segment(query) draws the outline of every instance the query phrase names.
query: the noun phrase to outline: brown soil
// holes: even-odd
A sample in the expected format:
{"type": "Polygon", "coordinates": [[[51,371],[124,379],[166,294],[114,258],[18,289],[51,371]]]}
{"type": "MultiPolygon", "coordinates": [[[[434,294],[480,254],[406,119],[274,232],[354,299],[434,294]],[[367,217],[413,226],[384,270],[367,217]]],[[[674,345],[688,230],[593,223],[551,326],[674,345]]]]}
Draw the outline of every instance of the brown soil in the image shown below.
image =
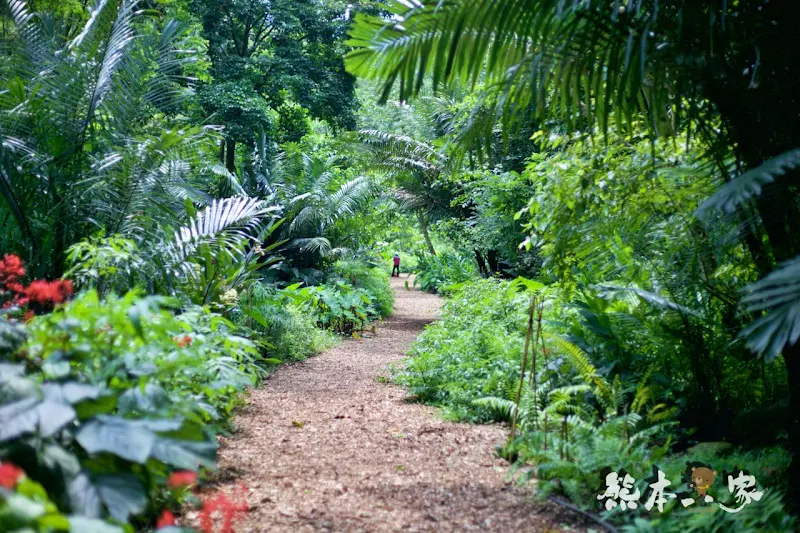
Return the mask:
{"type": "Polygon", "coordinates": [[[451,531],[542,532],[583,530],[569,513],[554,504],[533,502],[530,489],[517,487],[507,481],[507,463],[494,457],[494,446],[503,442],[505,431],[501,426],[477,426],[444,421],[433,408],[405,401],[407,392],[379,377],[387,375],[387,366],[404,358],[413,340],[434,317],[441,304],[439,297],[404,288],[405,277],[391,280],[396,292],[395,312],[372,333],[359,340],[349,340],[319,356],[281,369],[260,389],[252,391],[247,407],[236,417],[236,434],[222,442],[218,488],[230,491],[244,483],[248,488],[249,515],[236,526],[236,532],[325,532],[451,531]]]}

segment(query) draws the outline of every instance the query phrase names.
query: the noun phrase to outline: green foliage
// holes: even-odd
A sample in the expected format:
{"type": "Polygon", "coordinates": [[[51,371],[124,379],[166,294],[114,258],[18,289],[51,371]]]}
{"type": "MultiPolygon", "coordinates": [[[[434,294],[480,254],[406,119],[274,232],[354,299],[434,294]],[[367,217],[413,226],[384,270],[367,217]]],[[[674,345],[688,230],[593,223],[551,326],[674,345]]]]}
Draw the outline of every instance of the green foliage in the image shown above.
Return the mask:
{"type": "Polygon", "coordinates": [[[526,297],[520,294],[509,283],[492,280],[482,280],[464,284],[443,306],[441,319],[427,328],[414,344],[405,368],[398,377],[398,381],[409,388],[411,393],[420,400],[444,407],[451,417],[476,421],[487,421],[501,418],[490,407],[473,404],[475,399],[487,396],[505,397],[507,392],[513,387],[522,352],[525,318],[528,303],[526,297]]]}
{"type": "Polygon", "coordinates": [[[9,1],[16,34],[9,59],[0,69],[1,107],[0,134],[4,141],[0,161],[0,216],[10,224],[0,237],[2,250],[20,252],[36,273],[52,272],[60,275],[65,247],[97,231],[95,224],[106,226],[107,234],[116,234],[125,224],[141,228],[146,220],[169,218],[176,190],[190,195],[193,188],[187,172],[200,167],[198,146],[209,140],[209,132],[201,128],[172,128],[171,115],[185,103],[187,95],[182,70],[194,60],[196,50],[189,44],[190,29],[179,21],[154,21],[130,2],[97,2],[94,12],[77,35],[62,35],[60,25],[44,26],[24,1],[9,1]],[[162,210],[140,210],[145,202],[161,205],[162,210]],[[149,131],[143,126],[151,121],[161,124],[158,132],[149,131]]]}
{"type": "Polygon", "coordinates": [[[258,282],[240,296],[234,312],[234,322],[248,328],[262,340],[262,350],[268,357],[283,361],[293,361],[302,360],[332,346],[335,341],[333,334],[316,327],[316,322],[312,315],[302,310],[291,297],[284,292],[270,288],[258,282]]]}
{"type": "Polygon", "coordinates": [[[165,297],[154,296],[142,297],[133,291],[119,298],[112,295],[101,301],[95,292],[89,291],[80,295],[58,312],[35,319],[27,328],[29,339],[24,348],[24,357],[47,377],[55,379],[61,378],[63,372],[70,372],[82,381],[96,385],[104,385],[124,391],[140,386],[150,385],[167,391],[172,400],[165,405],[166,411],[157,411],[159,417],[180,414],[198,422],[223,422],[222,413],[229,413],[239,402],[234,391],[258,383],[264,373],[256,345],[251,341],[236,334],[235,324],[203,307],[190,308],[177,315],[163,307],[178,303],[165,297]]]}
{"type": "Polygon", "coordinates": [[[359,260],[339,260],[333,266],[337,276],[357,289],[363,289],[370,294],[373,299],[377,311],[381,317],[389,316],[392,312],[394,301],[394,293],[390,286],[386,272],[375,265],[359,260]]]}
{"type": "Polygon", "coordinates": [[[324,284],[300,288],[301,283],[294,284],[277,292],[282,298],[289,299],[313,317],[319,327],[344,335],[351,335],[363,330],[369,321],[381,318],[382,312],[392,297],[388,289],[386,279],[380,272],[366,267],[359,262],[340,262],[338,266],[339,272],[348,274],[345,281],[339,273],[330,281],[324,284]],[[350,283],[351,279],[361,286],[357,287],[350,283]]]}
{"type": "Polygon", "coordinates": [[[273,135],[276,128],[277,117],[267,101],[247,81],[237,80],[211,84],[204,87],[199,94],[199,102],[209,113],[213,113],[221,123],[226,125],[226,135],[238,141],[255,141],[257,133],[261,131],[267,132],[273,135]]]}
{"type": "Polygon", "coordinates": [[[216,113],[220,122],[226,126],[227,145],[223,151],[228,170],[234,172],[236,168],[236,143],[246,143],[249,152],[261,136],[270,143],[298,140],[308,127],[307,115],[324,120],[336,127],[354,128],[354,78],[345,72],[342,58],[346,10],[358,9],[357,5],[306,0],[278,0],[270,2],[249,2],[226,0],[216,3],[203,0],[187,0],[188,8],[199,20],[206,40],[213,78],[201,87],[199,100],[206,114],[216,113]]]}
{"type": "MultiPolygon", "coordinates": [[[[694,462],[711,465],[719,472],[737,472],[743,469],[755,476],[760,490],[765,490],[764,498],[756,505],[748,505],[741,512],[733,514],[711,509],[709,513],[682,509],[677,506],[669,506],[662,516],[641,516],[629,518],[629,523],[620,529],[626,533],[661,531],[676,533],[683,531],[695,532],[716,531],[771,531],[787,533],[796,530],[797,520],[787,510],[784,503],[785,471],[791,458],[783,448],[775,447],[756,451],[735,450],[730,453],[692,451],[658,460],[657,464],[676,487],[685,486],[687,465],[694,462]]],[[[718,479],[711,494],[716,500],[726,502],[731,499],[725,483],[718,479]]],[[[650,474],[647,470],[639,467],[643,474],[650,474]]]]}
{"type": "Polygon", "coordinates": [[[303,288],[297,291],[294,297],[298,301],[302,301],[304,308],[313,314],[319,326],[343,335],[350,335],[363,330],[369,321],[380,317],[378,303],[374,296],[363,288],[355,288],[348,283],[341,281],[337,281],[328,284],[303,288]]]}
{"type": "Polygon", "coordinates": [[[132,288],[139,277],[137,273],[145,266],[134,241],[120,237],[104,237],[102,233],[79,242],[68,248],[66,261],[68,269],[65,273],[66,278],[73,279],[78,288],[96,287],[101,296],[108,289],[120,292],[132,288]]]}
{"type": "Polygon", "coordinates": [[[445,251],[435,255],[417,252],[416,256],[417,260],[416,275],[414,281],[414,286],[419,286],[421,290],[434,293],[452,290],[460,284],[475,278],[478,274],[474,262],[461,253],[445,251]]]}
{"type": "Polygon", "coordinates": [[[257,384],[265,372],[255,343],[237,335],[234,324],[204,308],[191,308],[177,315],[167,308],[173,301],[163,297],[141,297],[134,292],[102,301],[90,290],[51,314],[36,318],[24,328],[28,338],[22,347],[3,352],[2,378],[0,453],[3,459],[22,468],[35,485],[21,484],[11,496],[6,495],[0,512],[16,514],[21,498],[33,500],[26,508],[37,510],[25,520],[36,528],[64,522],[58,514],[70,511],[71,531],[103,518],[142,526],[165,500],[164,482],[173,469],[213,468],[216,447],[215,434],[225,428],[232,409],[240,404],[243,388],[257,384]]]}
{"type": "MultiPolygon", "coordinates": [[[[684,527],[697,531],[716,530],[716,524],[743,531],[764,526],[779,531],[791,531],[794,521],[786,512],[782,495],[789,456],[781,447],[757,452],[738,451],[730,455],[701,446],[671,456],[676,429],[676,405],[663,397],[655,368],[639,374],[621,373],[611,374],[595,365],[585,350],[547,330],[564,325],[554,319],[561,310],[546,300],[546,329],[533,335],[543,341],[546,351],[537,350],[536,373],[526,373],[519,398],[517,392],[529,298],[521,289],[525,283],[482,280],[465,283],[445,303],[441,319],[427,328],[414,344],[410,358],[397,378],[419,400],[444,407],[448,417],[473,421],[516,420],[520,434],[511,436],[499,453],[513,462],[520,483],[535,478],[538,497],[561,494],[585,509],[595,513],[605,472],[624,470],[638,480],[642,491],[654,464],[664,470],[676,489],[684,487],[687,462],[698,461],[720,470],[744,469],[757,476],[760,488],[769,487],[768,497],[739,514],[695,512],[671,504],[663,515],[645,512],[642,503],[634,513],[604,512],[604,517],[628,531],[672,531],[684,527]]],[[[726,501],[727,486],[720,482],[714,497],[719,501],[726,501]]]]}
{"type": "Polygon", "coordinates": [[[292,282],[300,280],[308,284],[318,283],[324,278],[323,267],[337,259],[351,255],[360,247],[362,237],[357,222],[361,210],[368,210],[378,191],[373,180],[347,165],[347,160],[334,154],[326,144],[331,139],[324,135],[319,138],[307,139],[308,143],[288,146],[287,152],[271,164],[265,158],[259,161],[260,167],[247,180],[249,190],[284,206],[283,214],[287,223],[266,242],[275,246],[283,258],[274,268],[272,274],[284,281],[292,282]]]}
{"type": "Polygon", "coordinates": [[[199,305],[212,305],[219,310],[225,310],[235,302],[236,295],[255,281],[258,271],[278,261],[278,257],[271,253],[279,244],[262,247],[258,243],[265,241],[281,225],[274,215],[281,211],[279,206],[269,205],[257,198],[234,197],[216,201],[197,213],[191,203],[186,206],[193,215],[171,235],[169,226],[158,228],[155,238],[145,239],[139,247],[134,241],[120,237],[93,238],[75,244],[68,251],[69,275],[74,275],[81,286],[94,287],[101,292],[109,288],[122,292],[135,288],[147,288],[176,295],[191,303],[199,305]]]}
{"type": "MultiPolygon", "coordinates": [[[[126,531],[121,527],[103,519],[85,517],[78,513],[70,515],[59,510],[58,506],[51,500],[45,487],[24,474],[16,483],[15,491],[6,493],[0,505],[0,522],[4,531],[21,530],[39,533],[46,533],[54,530],[75,532],[82,531],[95,531],[101,533],[122,533],[126,531]]],[[[110,478],[99,486],[110,498],[121,496],[137,498],[137,490],[115,493],[114,478],[110,478]]],[[[94,490],[93,496],[97,497],[99,490],[94,487],[89,487],[94,490]]],[[[58,448],[50,448],[51,452],[58,454],[58,448]]]]}

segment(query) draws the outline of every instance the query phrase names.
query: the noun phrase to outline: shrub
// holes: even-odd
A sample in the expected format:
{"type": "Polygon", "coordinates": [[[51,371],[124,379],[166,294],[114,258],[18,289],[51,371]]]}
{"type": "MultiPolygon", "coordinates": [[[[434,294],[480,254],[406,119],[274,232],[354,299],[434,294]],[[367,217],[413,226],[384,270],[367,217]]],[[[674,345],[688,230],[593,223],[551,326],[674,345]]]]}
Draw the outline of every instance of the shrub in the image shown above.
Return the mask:
{"type": "Polygon", "coordinates": [[[262,348],[269,357],[284,361],[297,361],[325,350],[335,343],[335,338],[331,333],[316,327],[315,318],[308,312],[302,310],[294,300],[284,292],[270,288],[262,284],[256,284],[239,299],[238,306],[234,313],[236,323],[250,328],[263,340],[262,348]]]}
{"type": "Polygon", "coordinates": [[[340,260],[334,266],[334,270],[339,278],[356,288],[364,289],[371,295],[381,316],[388,316],[392,314],[394,301],[394,294],[390,286],[387,273],[376,265],[358,260],[340,260]]]}
{"type": "MultiPolygon", "coordinates": [[[[216,434],[225,429],[232,409],[241,404],[241,392],[264,376],[265,362],[254,343],[238,335],[235,324],[203,307],[192,307],[178,313],[171,309],[176,300],[157,296],[142,297],[134,292],[101,300],[95,291],[89,291],[56,308],[49,314],[32,318],[23,327],[0,316],[0,509],[1,527],[46,532],[55,530],[123,532],[123,528],[106,523],[128,524],[127,531],[148,527],[164,505],[177,505],[174,489],[175,472],[215,467],[216,434]]],[[[12,269],[18,284],[21,271],[4,258],[5,278],[12,269]]],[[[14,290],[16,305],[28,305],[18,300],[19,290],[14,290]]],[[[47,305],[56,305],[61,298],[50,299],[47,305]]],[[[170,516],[162,513],[164,525],[170,516]]]]}
{"type": "Polygon", "coordinates": [[[398,377],[399,382],[409,387],[412,393],[421,400],[442,406],[452,418],[478,421],[496,420],[497,415],[487,407],[473,405],[473,400],[485,396],[503,396],[513,386],[522,351],[527,304],[526,297],[518,294],[512,283],[493,280],[477,280],[462,286],[443,306],[441,319],[427,328],[415,342],[405,369],[398,377]]]}
{"type": "Polygon", "coordinates": [[[442,252],[437,255],[427,254],[423,252],[417,252],[417,259],[418,263],[414,285],[427,292],[438,293],[454,289],[456,285],[478,277],[478,273],[472,259],[458,253],[448,252],[442,252]]]}
{"type": "Polygon", "coordinates": [[[380,314],[375,304],[375,299],[370,293],[363,289],[358,289],[343,281],[337,281],[323,285],[300,288],[300,284],[296,284],[280,291],[291,298],[304,310],[311,314],[319,327],[344,335],[351,335],[358,331],[362,331],[370,320],[380,318],[380,314]]]}
{"type": "MultiPolygon", "coordinates": [[[[683,531],[794,531],[795,523],[783,503],[784,477],[790,456],[781,448],[727,454],[702,447],[671,455],[676,407],[658,395],[648,371],[635,383],[595,367],[587,352],[547,330],[540,331],[547,344],[546,354],[540,350],[535,382],[526,374],[522,388],[518,390],[522,351],[528,318],[529,296],[515,290],[529,284],[522,279],[512,282],[481,279],[461,285],[445,303],[441,320],[428,327],[413,345],[410,359],[397,379],[422,401],[442,406],[449,417],[472,421],[515,420],[518,431],[498,452],[513,463],[521,483],[535,478],[538,498],[562,494],[582,508],[596,514],[605,472],[623,470],[635,478],[643,499],[636,510],[623,513],[619,507],[600,514],[626,532],[683,531]],[[646,481],[655,465],[672,481],[670,492],[687,490],[686,470],[692,461],[710,465],[722,473],[742,469],[754,475],[765,497],[733,515],[713,506],[684,508],[677,502],[668,503],[663,513],[646,511],[643,504],[650,492],[646,481]]],[[[714,500],[729,503],[732,499],[721,476],[714,487],[714,500]]],[[[542,322],[554,330],[559,322],[542,322]]],[[[554,306],[547,313],[561,312],[554,306]]]]}

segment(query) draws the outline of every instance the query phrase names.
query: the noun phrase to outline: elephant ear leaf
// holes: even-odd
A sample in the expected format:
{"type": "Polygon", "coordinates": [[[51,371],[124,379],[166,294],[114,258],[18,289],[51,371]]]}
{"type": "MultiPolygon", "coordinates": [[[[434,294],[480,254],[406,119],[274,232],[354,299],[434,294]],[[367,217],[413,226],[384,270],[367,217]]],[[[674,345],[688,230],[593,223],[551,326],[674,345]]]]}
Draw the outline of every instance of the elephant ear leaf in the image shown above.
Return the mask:
{"type": "Polygon", "coordinates": [[[94,486],[86,473],[82,472],[70,481],[68,488],[70,504],[73,512],[79,513],[84,516],[91,518],[98,518],[102,516],[102,503],[97,488],[94,486]]]}
{"type": "Polygon", "coordinates": [[[215,463],[214,459],[216,451],[216,444],[214,443],[183,441],[172,439],[159,437],[156,442],[153,449],[152,456],[157,459],[165,463],[181,469],[194,470],[201,465],[209,468],[213,468],[215,463]]]}
{"type": "Polygon", "coordinates": [[[108,523],[102,520],[94,518],[89,518],[82,516],[71,516],[68,518],[70,527],[70,533],[125,533],[123,528],[108,523]]]}
{"type": "Polygon", "coordinates": [[[50,437],[56,433],[69,423],[76,419],[76,411],[69,405],[61,403],[49,401],[44,401],[35,408],[38,415],[38,424],[39,432],[42,437],[50,437]]]}
{"type": "Polygon", "coordinates": [[[34,409],[39,401],[36,397],[30,397],[12,403],[0,408],[0,442],[10,440],[35,431],[37,423],[38,415],[34,409]]]}
{"type": "Polygon", "coordinates": [[[114,454],[126,460],[144,465],[150,455],[156,439],[154,434],[146,429],[131,423],[123,419],[115,419],[110,417],[103,420],[94,420],[83,426],[76,436],[78,443],[89,453],[105,452],[114,454]]]}
{"type": "Polygon", "coordinates": [[[138,478],[129,474],[105,475],[95,478],[95,485],[101,499],[105,505],[111,517],[120,522],[127,523],[130,516],[140,514],[146,509],[148,502],[147,495],[142,484],[138,478]]]}
{"type": "Polygon", "coordinates": [[[76,412],[71,406],[56,402],[48,401],[41,402],[37,397],[29,397],[4,406],[0,411],[0,442],[11,440],[29,434],[38,432],[42,437],[48,437],[53,435],[76,418],[76,412]]]}

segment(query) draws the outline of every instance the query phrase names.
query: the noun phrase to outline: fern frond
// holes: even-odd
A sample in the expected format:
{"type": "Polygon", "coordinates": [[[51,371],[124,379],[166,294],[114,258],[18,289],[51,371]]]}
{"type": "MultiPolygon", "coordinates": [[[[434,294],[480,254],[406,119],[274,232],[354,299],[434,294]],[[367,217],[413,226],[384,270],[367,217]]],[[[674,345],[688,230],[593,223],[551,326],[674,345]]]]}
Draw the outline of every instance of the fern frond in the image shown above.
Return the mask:
{"type": "Polygon", "coordinates": [[[484,397],[472,401],[472,404],[479,407],[486,407],[496,412],[506,419],[512,419],[517,409],[517,405],[514,401],[497,397],[484,397]]]}
{"type": "Polygon", "coordinates": [[[796,148],[771,159],[756,168],[750,170],[719,188],[716,193],[698,208],[696,213],[698,217],[703,218],[713,212],[733,213],[748,201],[760,195],[765,186],[775,181],[775,179],[800,166],[800,148],[796,148]]]}
{"type": "Polygon", "coordinates": [[[800,337],[800,256],[782,264],[764,278],[746,287],[747,294],[742,298],[741,303],[747,312],[757,315],[766,312],[742,330],[740,337],[744,338],[748,347],[757,354],[765,357],[767,361],[773,360],[787,344],[794,345],[800,337]]]}

